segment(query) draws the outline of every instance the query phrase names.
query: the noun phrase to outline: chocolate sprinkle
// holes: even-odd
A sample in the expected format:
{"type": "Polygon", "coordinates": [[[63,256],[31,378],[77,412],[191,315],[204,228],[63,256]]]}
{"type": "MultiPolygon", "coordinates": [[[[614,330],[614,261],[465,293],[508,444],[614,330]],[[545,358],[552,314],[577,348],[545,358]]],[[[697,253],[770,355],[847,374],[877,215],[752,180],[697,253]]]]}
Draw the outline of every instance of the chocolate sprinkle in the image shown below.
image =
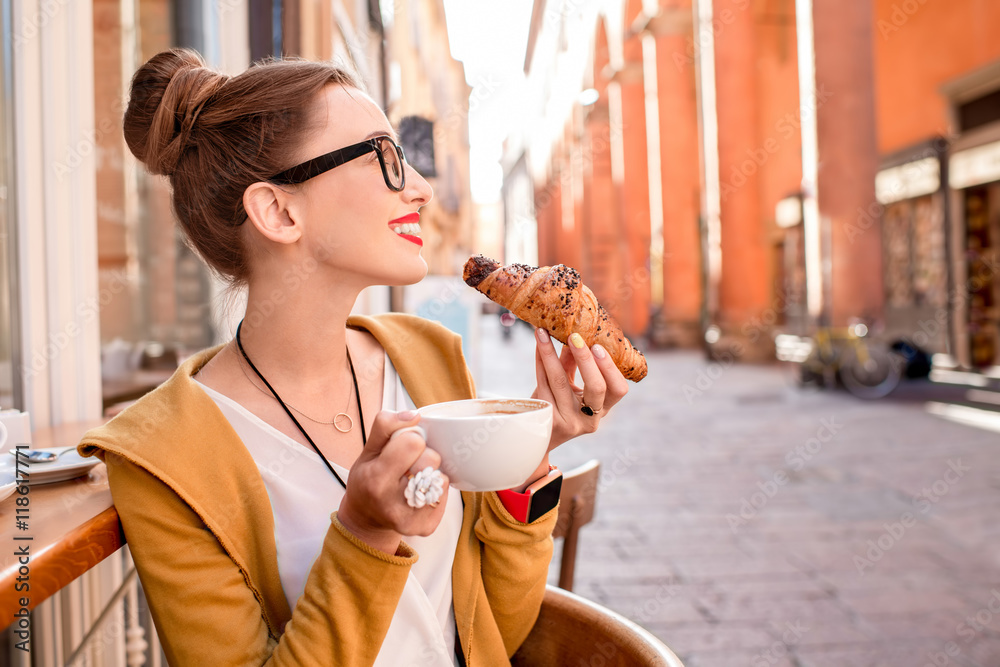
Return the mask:
{"type": "Polygon", "coordinates": [[[470,287],[475,287],[500,266],[497,262],[482,255],[477,255],[470,258],[464,266],[463,279],[470,287]]]}

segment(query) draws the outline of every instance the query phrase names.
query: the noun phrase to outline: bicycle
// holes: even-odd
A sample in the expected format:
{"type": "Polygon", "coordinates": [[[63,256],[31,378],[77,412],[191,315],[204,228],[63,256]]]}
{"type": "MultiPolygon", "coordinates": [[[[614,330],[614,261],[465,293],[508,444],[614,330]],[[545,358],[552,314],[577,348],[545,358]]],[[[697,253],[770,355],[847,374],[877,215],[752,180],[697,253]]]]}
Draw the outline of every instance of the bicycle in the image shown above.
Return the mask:
{"type": "Polygon", "coordinates": [[[797,383],[801,386],[816,384],[823,386],[836,386],[838,380],[852,395],[866,399],[883,398],[894,390],[902,378],[905,361],[887,345],[868,338],[869,328],[863,323],[858,322],[844,328],[820,327],[812,337],[802,337],[779,333],[775,340],[777,356],[779,360],[797,364],[797,383]]]}

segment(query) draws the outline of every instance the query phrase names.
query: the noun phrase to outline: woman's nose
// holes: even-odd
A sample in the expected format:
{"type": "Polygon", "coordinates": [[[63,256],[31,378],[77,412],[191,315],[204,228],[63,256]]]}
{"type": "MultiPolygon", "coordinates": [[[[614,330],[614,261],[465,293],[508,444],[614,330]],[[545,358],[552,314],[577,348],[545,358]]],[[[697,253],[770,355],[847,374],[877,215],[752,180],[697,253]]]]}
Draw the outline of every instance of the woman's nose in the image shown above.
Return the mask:
{"type": "Polygon", "coordinates": [[[420,173],[409,164],[405,163],[407,171],[406,176],[406,185],[402,193],[406,197],[408,202],[421,202],[423,205],[429,203],[433,197],[433,189],[420,173]]]}

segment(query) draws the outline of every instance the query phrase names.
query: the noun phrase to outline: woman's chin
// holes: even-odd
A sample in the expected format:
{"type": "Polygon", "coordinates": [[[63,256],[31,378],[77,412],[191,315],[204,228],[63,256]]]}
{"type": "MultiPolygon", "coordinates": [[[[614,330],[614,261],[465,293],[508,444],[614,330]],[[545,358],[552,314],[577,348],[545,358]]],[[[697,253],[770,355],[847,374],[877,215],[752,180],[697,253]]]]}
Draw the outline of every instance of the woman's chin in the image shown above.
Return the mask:
{"type": "Polygon", "coordinates": [[[396,266],[391,278],[383,284],[393,286],[403,286],[416,284],[425,278],[429,271],[427,263],[422,256],[417,256],[416,260],[407,261],[396,266]]]}

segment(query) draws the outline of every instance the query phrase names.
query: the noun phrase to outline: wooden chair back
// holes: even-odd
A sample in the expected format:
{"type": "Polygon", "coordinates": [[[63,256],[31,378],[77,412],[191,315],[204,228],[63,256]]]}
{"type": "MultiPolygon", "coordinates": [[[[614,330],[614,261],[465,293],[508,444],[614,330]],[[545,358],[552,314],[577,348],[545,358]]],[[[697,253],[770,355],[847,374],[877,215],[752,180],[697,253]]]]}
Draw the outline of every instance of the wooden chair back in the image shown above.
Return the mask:
{"type": "Polygon", "coordinates": [[[607,667],[684,667],[682,663],[670,649],[645,629],[611,610],[564,590],[548,586],[538,619],[528,637],[511,660],[512,667],[530,667],[556,665],[600,665],[607,667]]]}
{"type": "Polygon", "coordinates": [[[600,466],[599,460],[593,459],[569,471],[564,472],[560,500],[559,516],[553,534],[553,538],[563,538],[563,543],[558,586],[568,591],[572,591],[573,586],[579,529],[594,518],[600,466]]]}

